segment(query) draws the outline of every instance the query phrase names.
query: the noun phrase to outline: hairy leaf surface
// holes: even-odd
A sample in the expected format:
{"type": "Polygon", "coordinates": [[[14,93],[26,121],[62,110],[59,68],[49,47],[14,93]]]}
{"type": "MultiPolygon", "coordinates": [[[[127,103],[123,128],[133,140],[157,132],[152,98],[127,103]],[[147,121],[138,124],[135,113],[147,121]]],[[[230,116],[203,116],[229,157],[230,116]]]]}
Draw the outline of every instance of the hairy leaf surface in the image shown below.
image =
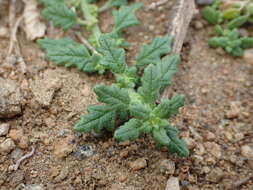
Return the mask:
{"type": "Polygon", "coordinates": [[[52,61],[56,63],[57,64],[62,64],[66,66],[66,67],[70,67],[74,66],[81,70],[84,68],[87,63],[91,61],[91,56],[89,52],[86,47],[81,44],[79,44],[69,38],[65,38],[58,40],[54,40],[46,38],[45,39],[39,40],[38,39],[38,44],[45,50],[50,61],[52,61]]]}
{"type": "Polygon", "coordinates": [[[155,64],[159,62],[161,56],[170,52],[171,51],[172,37],[167,36],[165,37],[156,37],[151,44],[145,45],[143,47],[140,51],[139,55],[137,57],[137,66],[139,67],[151,64],[155,64]]]}
{"type": "Polygon", "coordinates": [[[114,134],[114,136],[117,140],[122,141],[130,140],[134,140],[138,138],[139,138],[140,134],[140,130],[139,129],[142,124],[143,123],[139,120],[135,119],[132,119],[130,120],[122,126],[117,129],[114,134]]]}
{"type": "Polygon", "coordinates": [[[114,10],[113,13],[115,27],[114,30],[116,32],[120,32],[124,29],[131,26],[139,24],[139,22],[134,13],[135,13],[135,11],[141,7],[142,7],[142,5],[141,3],[137,3],[130,6],[123,6],[118,10],[114,10]]]}
{"type": "Polygon", "coordinates": [[[89,113],[81,117],[79,122],[75,125],[75,130],[79,131],[80,132],[90,132],[93,130],[97,132],[99,132],[104,128],[105,128],[111,131],[115,128],[115,124],[116,112],[111,106],[102,105],[99,105],[95,106],[91,106],[87,109],[89,113]]]}

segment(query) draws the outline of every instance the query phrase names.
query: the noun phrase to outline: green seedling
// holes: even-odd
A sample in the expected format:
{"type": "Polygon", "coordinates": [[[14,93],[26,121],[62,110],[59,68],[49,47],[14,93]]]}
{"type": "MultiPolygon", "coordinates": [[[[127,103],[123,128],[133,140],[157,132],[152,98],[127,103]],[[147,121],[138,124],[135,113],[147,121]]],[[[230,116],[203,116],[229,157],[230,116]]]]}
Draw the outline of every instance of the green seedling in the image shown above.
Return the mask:
{"type": "Polygon", "coordinates": [[[240,1],[230,2],[229,6],[224,4],[226,3],[220,0],[216,0],[213,5],[205,7],[203,10],[203,17],[211,24],[216,24],[216,32],[217,36],[213,37],[214,38],[209,39],[208,44],[212,47],[221,47],[225,49],[225,51],[234,56],[243,56],[243,50],[248,48],[252,48],[253,46],[252,42],[253,38],[249,37],[241,37],[237,29],[247,23],[252,23],[253,19],[253,1],[240,1]],[[222,28],[221,24],[223,25],[225,29],[222,28]]]}
{"type": "MultiPolygon", "coordinates": [[[[87,0],[82,0],[78,1],[85,15],[86,20],[80,20],[72,9],[69,9],[63,0],[57,0],[52,4],[54,5],[45,3],[49,0],[42,0],[46,7],[43,12],[43,15],[52,21],[56,25],[60,25],[63,29],[67,29],[79,23],[88,23],[85,24],[92,33],[90,40],[94,46],[91,51],[87,49],[84,45],[80,44],[69,38],[65,38],[57,40],[45,38],[45,39],[38,40],[38,44],[46,51],[48,59],[58,64],[63,65],[67,67],[75,67],[82,71],[87,72],[97,72],[103,74],[106,68],[104,63],[102,63],[101,58],[101,51],[102,47],[100,47],[99,39],[102,34],[97,24],[97,19],[93,12],[91,15],[91,12],[97,9],[94,4],[89,4],[87,0]],[[62,16],[55,16],[58,15],[56,9],[61,6],[62,11],[64,6],[67,12],[62,16]],[[52,9],[55,11],[50,11],[52,9]]],[[[115,47],[125,47],[129,44],[121,37],[123,30],[131,26],[139,24],[138,20],[134,14],[136,10],[140,8],[143,5],[138,3],[128,6],[122,6],[117,10],[113,10],[114,23],[114,27],[112,32],[107,35],[114,39],[113,44],[109,44],[115,47]]],[[[122,2],[124,1],[115,0],[114,3],[118,2],[122,2]]]]}
{"type": "Polygon", "coordinates": [[[70,1],[60,0],[40,0],[44,7],[42,14],[45,18],[51,21],[56,26],[60,26],[63,30],[67,30],[77,25],[85,26],[85,27],[90,33],[89,40],[92,45],[96,46],[102,32],[98,24],[98,14],[101,12],[113,7],[120,7],[120,10],[113,10],[113,14],[115,22],[115,26],[112,32],[111,32],[114,37],[117,38],[117,41],[121,41],[122,45],[127,45],[123,38],[121,37],[122,31],[128,27],[139,24],[139,22],[133,13],[143,5],[141,3],[137,3],[127,7],[127,0],[110,0],[106,2],[104,6],[100,8],[96,5],[94,0],[74,0],[70,1]],[[79,16],[78,12],[82,12],[82,16],[79,16]]]}
{"type": "Polygon", "coordinates": [[[184,141],[178,138],[178,130],[169,123],[168,119],[177,114],[184,103],[184,96],[180,95],[176,95],[171,99],[162,99],[160,105],[158,102],[160,94],[165,87],[171,83],[172,76],[176,73],[180,59],[178,55],[169,56],[161,60],[161,56],[170,52],[170,45],[172,41],[172,37],[166,37],[162,38],[158,37],[150,44],[143,47],[136,59],[136,64],[129,68],[125,60],[125,50],[116,46],[115,39],[108,35],[101,35],[99,43],[100,64],[113,73],[116,79],[115,83],[109,86],[102,84],[96,85],[94,89],[99,102],[104,103],[101,105],[93,105],[88,107],[88,114],[82,116],[79,122],[75,125],[74,129],[79,132],[92,132],[101,133],[103,129],[114,132],[114,138],[120,141],[135,140],[145,134],[151,134],[158,146],[167,146],[171,153],[176,153],[180,156],[188,156],[189,152],[184,141]],[[138,75],[140,68],[145,68],[143,76],[140,78],[138,75]]]}
{"type": "Polygon", "coordinates": [[[208,44],[212,47],[216,48],[218,47],[222,47],[225,51],[234,56],[242,56],[243,54],[243,50],[248,48],[252,48],[253,46],[253,38],[249,37],[240,37],[240,34],[237,29],[231,29],[233,30],[227,29],[222,29],[220,25],[216,26],[216,32],[218,36],[211,38],[208,40],[208,44]]]}

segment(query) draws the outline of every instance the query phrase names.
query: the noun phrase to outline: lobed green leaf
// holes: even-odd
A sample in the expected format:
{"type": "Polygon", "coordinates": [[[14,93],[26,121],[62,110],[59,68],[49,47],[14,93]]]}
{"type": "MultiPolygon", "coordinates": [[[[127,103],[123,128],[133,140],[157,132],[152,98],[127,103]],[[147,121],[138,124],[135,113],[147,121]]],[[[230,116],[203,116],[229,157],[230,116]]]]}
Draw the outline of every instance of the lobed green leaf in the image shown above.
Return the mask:
{"type": "Polygon", "coordinates": [[[118,140],[119,141],[136,140],[141,134],[139,128],[141,127],[142,123],[140,120],[134,119],[132,119],[130,120],[122,126],[117,129],[114,134],[114,138],[118,140]]]}
{"type": "Polygon", "coordinates": [[[134,13],[135,13],[136,10],[142,7],[142,4],[140,3],[136,3],[130,6],[123,6],[118,10],[113,10],[114,24],[115,24],[114,28],[114,32],[119,33],[117,32],[121,32],[124,29],[128,27],[133,26],[139,24],[139,22],[134,13]]]}
{"type": "Polygon", "coordinates": [[[65,65],[66,67],[70,67],[74,66],[78,68],[79,70],[83,70],[85,68],[86,64],[90,62],[92,58],[89,52],[86,47],[81,44],[79,44],[71,39],[69,38],[65,38],[57,40],[49,39],[50,38],[46,38],[37,41],[41,48],[43,48],[46,52],[47,56],[50,61],[52,61],[57,64],[65,65]]]}
{"type": "Polygon", "coordinates": [[[89,106],[88,111],[89,113],[83,116],[81,116],[80,121],[75,125],[74,129],[79,132],[91,132],[93,129],[95,132],[99,132],[104,128],[105,128],[110,131],[111,131],[115,128],[116,110],[111,107],[112,106],[102,105],[97,105],[95,106],[89,106]]]}
{"type": "Polygon", "coordinates": [[[161,57],[162,56],[170,52],[171,50],[172,39],[174,38],[167,36],[165,37],[157,37],[153,40],[151,44],[145,45],[144,45],[136,59],[137,61],[137,67],[140,67],[145,66],[151,64],[155,64],[159,62],[161,57]]]}

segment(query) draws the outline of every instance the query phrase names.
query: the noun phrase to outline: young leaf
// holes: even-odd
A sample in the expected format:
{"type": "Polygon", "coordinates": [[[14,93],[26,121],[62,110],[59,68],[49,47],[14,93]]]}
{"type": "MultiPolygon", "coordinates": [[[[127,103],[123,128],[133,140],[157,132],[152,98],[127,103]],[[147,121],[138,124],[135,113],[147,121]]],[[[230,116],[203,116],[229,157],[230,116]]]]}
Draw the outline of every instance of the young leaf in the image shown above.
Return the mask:
{"type": "Polygon", "coordinates": [[[115,124],[116,112],[111,106],[103,105],[99,105],[97,106],[90,106],[88,109],[89,114],[82,116],[79,122],[75,125],[74,129],[77,131],[82,132],[90,132],[93,130],[97,132],[99,132],[104,128],[111,131],[115,128],[115,124]]]}
{"type": "Polygon", "coordinates": [[[84,68],[87,63],[91,61],[91,56],[89,52],[86,47],[82,45],[77,43],[69,38],[65,38],[58,40],[54,40],[46,38],[45,39],[39,40],[38,39],[38,44],[45,50],[50,61],[52,61],[56,63],[56,64],[60,64],[64,65],[68,67],[74,66],[81,70],[84,68]]]}
{"type": "Polygon", "coordinates": [[[221,17],[221,13],[217,10],[214,9],[214,8],[207,6],[209,7],[205,7],[202,12],[204,18],[211,24],[216,24],[220,23],[221,17]]]}
{"type": "Polygon", "coordinates": [[[95,93],[97,94],[98,98],[99,101],[110,105],[113,107],[115,107],[121,109],[127,109],[128,106],[130,102],[130,99],[127,90],[123,89],[121,89],[115,85],[109,86],[108,86],[101,84],[102,85],[97,85],[94,89],[95,93]]]}
{"type": "Polygon", "coordinates": [[[180,65],[180,56],[178,55],[170,55],[172,56],[168,56],[161,61],[163,62],[158,63],[157,66],[159,69],[161,80],[160,78],[161,89],[163,89],[171,83],[172,78],[177,71],[177,67],[179,63],[180,65]]]}
{"type": "Polygon", "coordinates": [[[179,139],[178,135],[176,134],[178,133],[176,128],[170,126],[169,125],[166,129],[168,137],[170,138],[170,142],[168,146],[170,153],[177,153],[179,156],[183,157],[185,157],[189,156],[189,150],[188,150],[185,142],[184,141],[184,140],[179,139]]]}
{"type": "Polygon", "coordinates": [[[143,86],[139,87],[138,92],[143,98],[145,102],[152,104],[159,98],[161,86],[161,74],[159,68],[155,65],[151,64],[145,69],[144,74],[144,75],[141,80],[143,86]]]}
{"type": "Polygon", "coordinates": [[[113,10],[113,15],[115,23],[114,32],[120,32],[124,29],[131,26],[139,24],[139,22],[135,15],[134,14],[136,10],[142,7],[142,5],[141,3],[137,3],[130,6],[123,6],[118,10],[113,10]]]}
{"type": "Polygon", "coordinates": [[[155,140],[158,145],[164,145],[168,146],[169,145],[171,140],[170,139],[167,135],[167,133],[166,129],[162,128],[157,128],[159,129],[153,129],[152,133],[155,140]]]}
{"type": "Polygon", "coordinates": [[[253,46],[253,38],[251,37],[243,37],[241,40],[241,44],[242,48],[246,48],[244,49],[248,48],[252,48],[253,46]]]}
{"type": "Polygon", "coordinates": [[[228,23],[228,27],[229,29],[233,29],[241,26],[246,23],[249,17],[248,15],[243,15],[245,16],[240,16],[235,18],[228,23]]]}
{"type": "Polygon", "coordinates": [[[184,96],[182,95],[176,95],[178,96],[174,96],[171,100],[162,100],[161,104],[160,104],[155,108],[153,112],[157,117],[164,118],[169,118],[173,115],[177,114],[179,112],[179,108],[183,106],[184,104],[184,96]]]}
{"type": "Polygon", "coordinates": [[[142,123],[140,120],[134,119],[132,119],[130,120],[122,126],[117,129],[114,134],[114,138],[118,140],[119,141],[136,140],[140,135],[141,134],[139,128],[141,127],[142,123]]]}
{"type": "Polygon", "coordinates": [[[47,19],[52,21],[55,26],[60,26],[65,30],[66,30],[77,24],[77,16],[75,12],[69,8],[67,6],[64,1],[54,0],[49,3],[49,1],[47,1],[43,0],[44,4],[48,6],[42,11],[42,15],[47,19]]]}
{"type": "Polygon", "coordinates": [[[127,5],[128,1],[129,0],[110,0],[111,7],[112,6],[114,6],[119,7],[125,5],[127,5]]]}
{"type": "Polygon", "coordinates": [[[118,73],[123,73],[125,70],[127,66],[125,62],[125,53],[124,49],[116,47],[115,45],[116,43],[114,39],[107,35],[101,35],[100,39],[99,40],[99,45],[100,45],[98,49],[99,53],[100,53],[104,56],[103,57],[100,63],[109,69],[113,71],[111,72],[118,73]]]}
{"type": "Polygon", "coordinates": [[[45,6],[51,6],[62,3],[63,5],[65,2],[65,0],[53,0],[55,1],[49,0],[39,0],[39,2],[40,2],[45,6]]]}
{"type": "Polygon", "coordinates": [[[170,52],[171,51],[172,37],[167,36],[165,37],[156,37],[151,44],[147,45],[144,45],[139,54],[137,57],[137,67],[140,67],[151,64],[155,64],[160,61],[160,57],[170,52]]]}
{"type": "Polygon", "coordinates": [[[130,112],[131,116],[132,116],[139,119],[145,120],[149,119],[149,116],[152,110],[151,109],[151,108],[144,104],[134,103],[133,102],[130,106],[130,112]]]}

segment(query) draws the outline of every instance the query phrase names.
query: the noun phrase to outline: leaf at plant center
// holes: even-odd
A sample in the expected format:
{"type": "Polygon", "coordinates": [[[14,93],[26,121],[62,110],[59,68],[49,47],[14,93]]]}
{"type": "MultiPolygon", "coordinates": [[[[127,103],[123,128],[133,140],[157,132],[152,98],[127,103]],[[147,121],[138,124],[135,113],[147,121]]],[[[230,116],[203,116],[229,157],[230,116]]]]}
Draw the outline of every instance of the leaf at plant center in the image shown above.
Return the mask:
{"type": "Polygon", "coordinates": [[[146,103],[154,104],[153,103],[159,98],[161,85],[160,80],[161,82],[161,75],[160,71],[157,66],[158,65],[153,65],[151,64],[145,69],[143,77],[141,78],[142,86],[138,88],[138,92],[143,98],[146,103]]]}
{"type": "Polygon", "coordinates": [[[107,104],[117,108],[125,110],[128,106],[130,102],[130,99],[128,93],[126,89],[121,89],[117,86],[116,85],[108,86],[102,84],[98,84],[94,89],[95,93],[97,94],[98,98],[99,101],[107,104]]]}
{"type": "Polygon", "coordinates": [[[176,72],[177,70],[177,65],[179,64],[180,60],[179,56],[177,55],[171,55],[173,56],[166,57],[163,61],[158,63],[155,65],[151,64],[144,70],[144,74],[141,80],[142,84],[142,86],[138,89],[138,93],[142,96],[147,103],[153,103],[158,99],[160,94],[160,90],[162,89],[169,84],[170,84],[172,77],[176,72]]]}
{"type": "Polygon", "coordinates": [[[158,63],[157,66],[159,69],[161,79],[160,84],[161,84],[161,88],[163,89],[171,83],[172,78],[177,71],[177,67],[180,62],[180,56],[178,55],[170,55],[172,56],[168,56],[163,59],[162,62],[158,63]]]}
{"type": "Polygon", "coordinates": [[[151,44],[145,45],[143,47],[140,51],[139,55],[137,57],[137,67],[140,67],[151,64],[155,64],[159,62],[161,56],[166,54],[170,52],[171,51],[172,37],[167,36],[165,37],[156,37],[151,44]]]}
{"type": "Polygon", "coordinates": [[[131,26],[139,24],[139,22],[134,13],[135,13],[136,10],[142,7],[142,3],[136,3],[130,6],[123,6],[118,10],[113,10],[114,24],[115,22],[114,32],[116,32],[116,33],[120,32],[124,29],[131,26]]]}
{"type": "Polygon", "coordinates": [[[103,65],[107,68],[111,70],[115,73],[123,73],[125,70],[127,66],[125,62],[125,53],[124,49],[117,47],[116,48],[116,44],[115,39],[111,38],[110,35],[101,35],[100,39],[99,40],[99,46],[98,50],[103,56],[101,63],[103,65]]]}
{"type": "Polygon", "coordinates": [[[145,120],[149,119],[150,114],[152,110],[150,110],[152,109],[145,104],[143,104],[132,102],[134,103],[130,104],[130,112],[131,116],[132,116],[139,119],[145,120]]]}
{"type": "Polygon", "coordinates": [[[54,1],[50,0],[39,0],[39,2],[43,4],[45,6],[53,6],[57,4],[61,4],[59,3],[64,4],[65,2],[65,0],[52,0],[54,1]]]}
{"type": "Polygon", "coordinates": [[[166,129],[162,128],[155,129],[155,127],[152,131],[153,136],[155,140],[158,145],[164,145],[168,146],[169,145],[171,140],[170,139],[167,135],[166,129]]]}
{"type": "Polygon", "coordinates": [[[166,129],[168,137],[170,138],[170,142],[168,146],[170,154],[171,153],[175,153],[182,157],[186,157],[189,156],[189,149],[188,151],[187,146],[185,142],[184,141],[184,140],[179,139],[178,135],[177,134],[177,129],[173,127],[169,126],[166,129]]]}
{"type": "Polygon", "coordinates": [[[67,66],[65,67],[70,67],[74,66],[78,68],[80,70],[82,70],[85,66],[91,60],[91,56],[89,52],[86,47],[81,44],[79,44],[69,38],[65,38],[57,40],[56,40],[45,38],[46,39],[38,40],[38,44],[45,50],[50,61],[52,61],[56,63],[57,64],[61,64],[67,66]]]}
{"type": "Polygon", "coordinates": [[[74,129],[79,132],[91,132],[93,129],[95,132],[99,132],[104,128],[105,128],[110,131],[111,131],[115,128],[115,124],[116,112],[111,106],[102,105],[99,105],[95,106],[91,106],[87,109],[89,113],[81,117],[80,121],[75,125],[74,129]]]}
{"type": "Polygon", "coordinates": [[[72,27],[76,24],[77,24],[77,16],[75,12],[69,8],[67,6],[65,3],[59,3],[59,1],[57,1],[53,0],[54,3],[50,3],[42,12],[42,15],[47,19],[51,21],[52,21],[55,26],[60,26],[65,30],[66,30],[72,27]]]}
{"type": "Polygon", "coordinates": [[[169,118],[173,115],[177,114],[179,112],[179,108],[183,106],[184,104],[184,96],[182,95],[177,95],[172,98],[173,99],[167,100],[162,100],[161,104],[160,104],[154,109],[152,113],[158,117],[163,118],[169,118]]]}
{"type": "Polygon", "coordinates": [[[122,126],[121,126],[116,130],[114,134],[114,138],[118,140],[119,141],[136,140],[140,135],[140,131],[139,129],[142,124],[143,123],[139,120],[135,119],[132,119],[130,120],[122,126]]]}

